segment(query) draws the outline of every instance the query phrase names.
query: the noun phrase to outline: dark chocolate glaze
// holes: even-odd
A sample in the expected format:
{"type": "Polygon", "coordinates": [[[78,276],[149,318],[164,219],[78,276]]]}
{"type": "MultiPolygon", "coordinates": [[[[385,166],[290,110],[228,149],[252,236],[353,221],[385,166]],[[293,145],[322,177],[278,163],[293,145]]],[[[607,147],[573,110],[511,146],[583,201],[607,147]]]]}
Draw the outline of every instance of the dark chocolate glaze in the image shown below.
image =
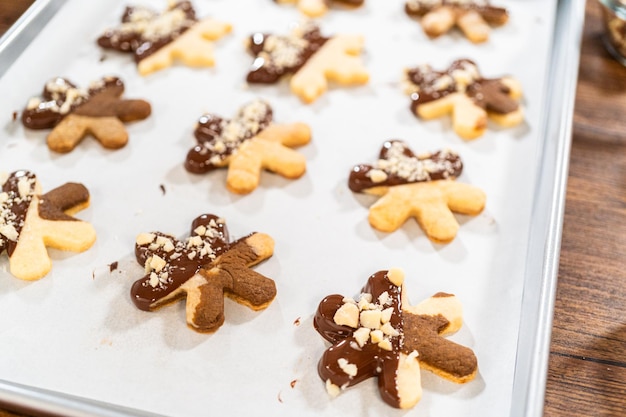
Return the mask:
{"type": "MultiPolygon", "coordinates": [[[[213,151],[213,146],[219,141],[225,125],[232,121],[213,114],[203,115],[198,122],[194,133],[197,143],[188,153],[185,162],[185,167],[187,171],[198,174],[206,173],[220,166],[212,161],[214,157],[218,157],[220,162],[232,154],[242,143],[256,135],[272,123],[273,113],[271,107],[265,102],[265,116],[259,120],[254,121],[258,123],[258,131],[253,131],[245,128],[245,123],[243,123],[243,129],[237,141],[231,142],[222,141],[225,147],[222,152],[213,151]]],[[[235,121],[240,120],[242,116],[241,112],[235,117],[235,121]]]]}
{"type": "MultiPolygon", "coordinates": [[[[417,350],[419,363],[432,370],[439,371],[457,382],[465,382],[473,378],[477,370],[477,360],[472,350],[446,339],[440,336],[450,327],[450,322],[441,314],[417,314],[403,309],[401,293],[402,288],[391,283],[387,277],[387,271],[380,271],[370,276],[361,293],[371,293],[373,301],[386,291],[393,309],[390,322],[400,335],[390,338],[392,348],[390,352],[369,341],[360,347],[354,335],[355,329],[334,323],[334,315],[344,303],[342,295],[331,295],[323,299],[319,305],[314,317],[314,326],[321,336],[332,344],[324,353],[318,364],[318,373],[322,379],[340,387],[351,386],[370,377],[377,376],[380,393],[385,402],[395,407],[401,407],[396,378],[401,353],[408,355],[417,350]],[[343,359],[357,367],[356,376],[351,376],[341,369],[339,361],[343,359]]],[[[440,292],[431,297],[434,299],[454,297],[450,294],[440,292]]]]}
{"type": "MultiPolygon", "coordinates": [[[[365,0],[323,0],[328,4],[332,3],[336,3],[343,4],[349,6],[359,6],[363,4],[365,0]]],[[[279,0],[274,0],[275,3],[279,0]]]]}
{"type": "MultiPolygon", "coordinates": [[[[319,49],[329,38],[323,37],[318,26],[313,26],[304,31],[302,38],[307,41],[306,46],[300,49],[296,63],[293,65],[281,65],[268,59],[265,59],[259,56],[263,50],[268,37],[273,36],[281,37],[280,36],[263,33],[255,33],[250,36],[248,46],[248,50],[255,58],[252,66],[245,80],[250,83],[267,84],[275,83],[284,75],[296,73],[319,49]]],[[[289,37],[282,37],[284,39],[288,41],[289,37]]]]}
{"type": "MultiPolygon", "coordinates": [[[[462,70],[468,66],[477,66],[474,62],[468,59],[461,59],[453,62],[446,71],[437,71],[429,69],[424,72],[423,68],[418,67],[407,70],[407,81],[417,87],[418,91],[411,94],[411,111],[415,114],[418,106],[444,97],[453,93],[459,92],[461,88],[454,80],[452,74],[457,70],[462,70]],[[449,76],[452,80],[447,87],[440,89],[435,88],[437,81],[444,76],[449,76]]],[[[478,106],[495,113],[506,114],[517,110],[519,106],[517,102],[509,96],[510,90],[500,79],[486,79],[480,77],[466,86],[465,92],[478,106]]]]}
{"type": "Polygon", "coordinates": [[[370,178],[368,174],[371,170],[376,169],[373,165],[360,164],[353,167],[348,180],[348,187],[354,192],[361,192],[366,189],[381,186],[392,186],[404,184],[411,182],[430,181],[455,178],[461,175],[463,167],[460,157],[454,153],[438,151],[429,155],[418,157],[402,141],[396,140],[384,142],[379,155],[379,159],[387,159],[389,149],[393,143],[401,143],[404,147],[403,154],[408,157],[421,161],[429,160],[435,163],[438,169],[429,171],[428,177],[422,180],[410,181],[393,173],[386,171],[387,179],[381,182],[375,182],[370,178]]]}
{"type": "MultiPolygon", "coordinates": [[[[8,200],[0,206],[5,222],[13,226],[19,235],[23,227],[27,212],[32,200],[36,178],[34,174],[28,171],[21,170],[11,173],[6,181],[2,186],[2,191],[8,194],[8,200]],[[21,178],[27,178],[31,184],[31,193],[23,198],[20,198],[18,184],[21,178]]],[[[13,242],[0,233],[0,255],[5,249],[9,257],[14,253],[19,238],[13,242]]]]}
{"type": "MultiPolygon", "coordinates": [[[[192,4],[188,1],[181,1],[168,8],[168,11],[179,9],[183,11],[185,16],[185,21],[182,26],[174,28],[170,33],[157,39],[146,39],[140,31],[123,31],[118,28],[109,29],[102,35],[98,38],[97,42],[100,47],[124,52],[133,53],[136,63],[151,55],[161,48],[174,40],[191,27],[192,24],[197,21],[192,4]]],[[[158,17],[157,13],[145,8],[141,8],[127,7],[122,16],[121,23],[128,23],[132,21],[133,14],[139,10],[143,13],[149,13],[153,19],[158,17]]]]}
{"type": "Polygon", "coordinates": [[[410,6],[409,1],[405,5],[405,12],[411,16],[416,16],[421,17],[435,9],[444,6],[451,7],[462,10],[473,10],[480,14],[485,21],[490,24],[496,26],[504,24],[508,19],[508,12],[505,8],[493,6],[489,4],[483,5],[478,5],[473,3],[461,4],[457,2],[448,0],[441,0],[440,4],[432,6],[421,5],[416,9],[410,6]]]}
{"type": "MultiPolygon", "coordinates": [[[[339,295],[331,295],[321,301],[314,318],[314,327],[321,335],[333,345],[325,351],[318,365],[318,373],[324,381],[329,380],[338,387],[351,386],[371,377],[377,376],[380,393],[385,402],[398,408],[400,404],[395,377],[401,350],[401,336],[391,338],[392,351],[385,350],[372,343],[366,343],[363,347],[359,347],[353,335],[355,329],[335,324],[333,317],[336,312],[343,304],[343,297],[339,295]],[[349,363],[357,365],[357,374],[353,377],[345,373],[338,365],[338,359],[346,359],[349,363]]],[[[401,293],[401,288],[391,283],[387,278],[387,271],[380,271],[369,277],[368,282],[360,292],[372,294],[373,300],[377,300],[379,296],[385,292],[389,294],[393,311],[390,322],[394,328],[402,334],[403,327],[401,293]]]]}
{"type": "MultiPolygon", "coordinates": [[[[153,287],[149,284],[150,276],[146,275],[132,285],[130,293],[134,303],[139,309],[148,311],[157,306],[159,301],[176,290],[199,271],[204,266],[209,265],[212,261],[211,257],[198,254],[191,260],[188,255],[193,249],[188,249],[185,242],[178,241],[175,237],[158,232],[154,232],[155,235],[169,238],[177,248],[167,253],[163,248],[159,246],[156,250],[150,249],[149,245],[136,245],[135,250],[136,259],[139,264],[144,265],[147,259],[153,255],[157,255],[168,262],[164,269],[168,274],[170,281],[161,286],[153,287]],[[171,260],[171,255],[177,251],[181,256],[171,260]]],[[[215,257],[219,256],[227,251],[240,240],[233,242],[229,242],[229,234],[225,223],[218,221],[219,217],[212,214],[204,214],[193,220],[191,228],[191,236],[196,236],[195,228],[202,225],[207,227],[212,220],[216,222],[218,232],[214,237],[202,236],[202,238],[213,250],[215,257]]]]}
{"type": "MultiPolygon", "coordinates": [[[[101,117],[110,116],[115,116],[119,111],[112,108],[108,111],[100,105],[105,100],[115,97],[119,97],[124,92],[124,83],[117,77],[106,77],[102,80],[102,84],[95,88],[91,88],[87,91],[87,95],[74,102],[71,106],[68,112],[64,114],[54,108],[61,108],[67,97],[65,93],[61,93],[55,98],[53,93],[48,87],[50,82],[45,85],[41,96],[42,102],[39,106],[32,109],[25,108],[22,113],[22,122],[25,127],[32,129],[47,129],[52,128],[58,124],[67,114],[73,113],[86,116],[97,116],[101,117]],[[94,112],[95,108],[99,109],[94,112]]],[[[75,88],[77,87],[70,81],[64,78],[58,77],[50,81],[55,84],[75,88]]]]}
{"type": "Polygon", "coordinates": [[[49,220],[77,221],[74,217],[68,215],[64,212],[79,206],[88,204],[89,200],[89,193],[86,187],[79,183],[67,183],[58,187],[39,197],[38,213],[41,218],[49,220]]]}

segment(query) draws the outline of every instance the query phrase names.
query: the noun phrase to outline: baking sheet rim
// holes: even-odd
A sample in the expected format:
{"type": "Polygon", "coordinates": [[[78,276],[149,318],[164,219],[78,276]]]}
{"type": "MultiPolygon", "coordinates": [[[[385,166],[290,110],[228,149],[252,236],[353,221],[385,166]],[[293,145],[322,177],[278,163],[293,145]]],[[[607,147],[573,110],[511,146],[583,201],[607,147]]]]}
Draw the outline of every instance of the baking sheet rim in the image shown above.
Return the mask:
{"type": "MultiPolygon", "coordinates": [[[[542,122],[543,142],[542,158],[537,170],[544,175],[538,175],[531,223],[518,340],[510,417],[537,417],[542,416],[547,374],[547,369],[560,249],[576,87],[582,28],[584,21],[585,1],[557,0],[557,10],[554,25],[547,81],[549,90],[545,97],[544,108],[556,111],[545,111],[542,122]],[[548,140],[550,133],[556,133],[556,141],[548,140]],[[546,172],[553,181],[545,183],[546,172]]],[[[127,415],[156,416],[137,410],[124,408],[115,405],[26,386],[0,379],[0,405],[17,410],[75,417],[93,416],[112,417],[127,415]]],[[[66,0],[37,0],[0,39],[0,63],[0,77],[6,72],[19,55],[63,5],[66,0]]]]}

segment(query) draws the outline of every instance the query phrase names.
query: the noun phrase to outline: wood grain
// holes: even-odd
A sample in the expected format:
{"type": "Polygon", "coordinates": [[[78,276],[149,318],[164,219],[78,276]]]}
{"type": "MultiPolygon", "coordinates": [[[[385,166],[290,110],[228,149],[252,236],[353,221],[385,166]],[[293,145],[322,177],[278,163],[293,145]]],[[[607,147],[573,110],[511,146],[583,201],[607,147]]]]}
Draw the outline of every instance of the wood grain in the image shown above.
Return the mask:
{"type": "Polygon", "coordinates": [[[544,414],[548,416],[626,416],[626,287],[626,122],[626,69],[610,57],[603,47],[601,13],[600,5],[594,1],[587,1],[586,20],[583,37],[577,94],[560,263],[544,414]]]}
{"type": "MultiPolygon", "coordinates": [[[[558,283],[544,412],[545,416],[554,417],[588,416],[593,417],[626,416],[626,142],[626,69],[612,59],[602,46],[601,35],[600,7],[594,0],[588,0],[574,119],[574,124],[558,283]]],[[[0,1],[0,35],[31,5],[32,0],[0,1]]],[[[0,417],[17,416],[0,410],[0,417]]]]}

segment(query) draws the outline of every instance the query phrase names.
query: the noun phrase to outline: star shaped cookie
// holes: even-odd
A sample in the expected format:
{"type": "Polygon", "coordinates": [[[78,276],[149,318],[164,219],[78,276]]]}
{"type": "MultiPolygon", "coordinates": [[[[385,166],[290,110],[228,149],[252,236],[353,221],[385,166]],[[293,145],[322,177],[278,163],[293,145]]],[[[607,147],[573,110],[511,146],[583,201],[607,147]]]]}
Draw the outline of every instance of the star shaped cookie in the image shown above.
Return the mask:
{"type": "Polygon", "coordinates": [[[455,332],[462,326],[462,307],[454,295],[439,292],[416,306],[411,306],[404,290],[404,271],[395,268],[388,271],[380,271],[370,276],[357,299],[336,294],[327,296],[320,302],[314,318],[314,327],[331,345],[323,354],[318,365],[318,373],[325,382],[328,393],[336,397],[343,390],[372,377],[377,377],[381,398],[393,407],[407,409],[416,405],[422,397],[421,375],[420,368],[428,370],[452,382],[463,383],[471,381],[477,375],[477,360],[472,350],[442,337],[455,332]]]}
{"type": "Polygon", "coordinates": [[[224,219],[211,214],[203,214],[192,221],[190,237],[182,241],[170,235],[159,232],[145,233],[139,234],[136,240],[135,251],[137,262],[145,267],[145,275],[133,284],[131,290],[131,299],[140,310],[151,311],[157,309],[180,298],[186,298],[186,319],[189,327],[199,332],[214,332],[224,323],[224,296],[228,297],[255,310],[264,309],[272,302],[276,294],[275,282],[249,268],[272,256],[274,245],[273,239],[268,235],[256,232],[235,241],[231,242],[224,219]]]}

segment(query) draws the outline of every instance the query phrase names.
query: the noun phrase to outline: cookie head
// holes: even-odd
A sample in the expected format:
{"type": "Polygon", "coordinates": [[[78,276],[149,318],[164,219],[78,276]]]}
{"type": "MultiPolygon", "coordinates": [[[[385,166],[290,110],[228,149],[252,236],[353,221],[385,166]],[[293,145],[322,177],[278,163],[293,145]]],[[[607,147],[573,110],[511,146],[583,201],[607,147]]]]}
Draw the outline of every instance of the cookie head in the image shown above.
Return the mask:
{"type": "Polygon", "coordinates": [[[318,372],[330,395],[336,396],[343,390],[369,378],[376,377],[382,399],[391,406],[404,409],[413,408],[422,397],[420,366],[454,382],[463,383],[472,380],[477,373],[477,362],[472,350],[440,337],[458,329],[461,311],[460,305],[454,296],[442,293],[437,294],[418,306],[410,306],[404,292],[404,272],[396,268],[371,275],[357,298],[331,295],[321,300],[314,318],[314,327],[331,345],[323,354],[318,364],[318,372]]]}

